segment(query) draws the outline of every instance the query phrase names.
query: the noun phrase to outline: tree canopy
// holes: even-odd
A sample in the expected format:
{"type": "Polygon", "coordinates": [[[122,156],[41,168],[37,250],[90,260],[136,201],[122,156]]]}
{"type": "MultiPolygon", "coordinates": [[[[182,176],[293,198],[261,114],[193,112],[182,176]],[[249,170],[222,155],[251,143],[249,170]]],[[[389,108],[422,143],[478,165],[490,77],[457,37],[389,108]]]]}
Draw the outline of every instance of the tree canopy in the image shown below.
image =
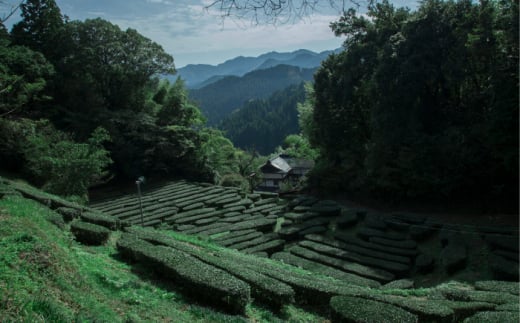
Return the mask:
{"type": "Polygon", "coordinates": [[[344,52],[330,57],[315,75],[315,101],[310,140],[321,152],[320,169],[315,172],[315,181],[331,188],[341,188],[397,200],[415,198],[454,200],[461,199],[487,201],[499,199],[518,202],[518,4],[510,1],[483,1],[476,3],[468,0],[452,1],[427,0],[421,3],[417,11],[395,8],[387,1],[371,6],[367,17],[350,10],[331,26],[335,34],[346,36],[344,52]]]}
{"type": "Polygon", "coordinates": [[[175,73],[173,57],[165,52],[161,46],[132,29],[122,30],[116,25],[100,18],[81,21],[69,21],[62,13],[54,0],[27,0],[21,6],[21,21],[15,24],[10,32],[0,36],[0,154],[3,168],[24,173],[53,192],[82,196],[89,185],[115,177],[123,180],[134,179],[142,175],[149,177],[180,177],[206,181],[218,180],[224,174],[240,171],[240,161],[238,157],[224,167],[222,158],[239,153],[229,141],[225,149],[219,146],[228,139],[204,127],[205,121],[198,107],[190,100],[183,82],[179,80],[173,84],[160,79],[161,75],[175,73]]]}

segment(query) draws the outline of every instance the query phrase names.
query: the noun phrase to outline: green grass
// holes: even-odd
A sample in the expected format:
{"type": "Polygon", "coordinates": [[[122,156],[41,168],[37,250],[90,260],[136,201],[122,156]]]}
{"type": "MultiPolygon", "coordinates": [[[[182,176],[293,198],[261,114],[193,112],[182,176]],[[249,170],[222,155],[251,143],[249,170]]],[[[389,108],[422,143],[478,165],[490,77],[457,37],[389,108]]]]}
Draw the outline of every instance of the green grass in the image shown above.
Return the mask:
{"type": "MultiPolygon", "coordinates": [[[[157,281],[155,277],[149,274],[143,269],[136,268],[118,260],[115,243],[121,233],[115,232],[105,246],[93,247],[84,246],[74,241],[70,232],[62,230],[46,219],[56,217],[56,213],[34,201],[15,196],[10,196],[0,200],[0,284],[0,315],[2,321],[23,322],[84,322],[93,321],[120,322],[126,321],[141,322],[279,322],[321,322],[325,319],[299,309],[284,309],[283,313],[275,314],[255,306],[248,306],[246,316],[231,316],[212,308],[202,307],[189,302],[168,285],[157,281]]],[[[192,242],[210,245],[206,242],[193,237],[178,236],[192,242]]]]}

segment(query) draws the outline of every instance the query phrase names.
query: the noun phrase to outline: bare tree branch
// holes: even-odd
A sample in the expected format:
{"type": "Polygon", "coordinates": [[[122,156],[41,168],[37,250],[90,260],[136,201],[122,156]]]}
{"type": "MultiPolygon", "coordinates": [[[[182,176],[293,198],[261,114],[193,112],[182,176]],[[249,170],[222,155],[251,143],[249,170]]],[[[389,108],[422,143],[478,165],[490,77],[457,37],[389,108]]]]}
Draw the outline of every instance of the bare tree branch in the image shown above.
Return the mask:
{"type": "Polygon", "coordinates": [[[8,7],[7,13],[0,17],[0,23],[2,23],[2,24],[10,18],[20,7],[23,4],[24,0],[22,0],[15,4],[12,4],[7,1],[1,0],[0,2],[0,6],[4,7],[8,7]]]}
{"type": "Polygon", "coordinates": [[[354,7],[358,8],[365,2],[369,3],[374,0],[328,0],[324,6],[324,0],[214,0],[204,8],[207,10],[213,9],[221,13],[223,19],[231,17],[235,17],[241,19],[249,19],[256,24],[278,24],[292,22],[305,18],[318,11],[320,7],[323,8],[326,6],[335,10],[340,14],[350,7],[354,7]]]}

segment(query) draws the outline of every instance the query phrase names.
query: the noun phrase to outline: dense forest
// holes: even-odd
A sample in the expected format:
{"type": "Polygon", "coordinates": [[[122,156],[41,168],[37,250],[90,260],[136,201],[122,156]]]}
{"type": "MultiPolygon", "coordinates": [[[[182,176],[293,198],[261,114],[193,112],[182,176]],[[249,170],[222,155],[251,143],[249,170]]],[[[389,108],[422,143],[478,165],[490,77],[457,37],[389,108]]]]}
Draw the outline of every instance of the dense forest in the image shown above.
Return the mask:
{"type": "Polygon", "coordinates": [[[219,80],[202,88],[189,91],[189,95],[200,107],[203,113],[208,118],[208,124],[214,126],[220,122],[232,112],[237,109],[241,108],[246,102],[252,99],[266,99],[275,92],[288,86],[294,84],[298,84],[304,81],[311,81],[316,68],[307,69],[294,66],[284,65],[279,65],[274,67],[255,71],[248,73],[242,77],[234,76],[229,76],[219,80]]]}
{"type": "MultiPolygon", "coordinates": [[[[331,25],[334,34],[345,38],[344,51],[330,56],[315,73],[313,86],[307,89],[305,102],[298,107],[299,132],[285,139],[284,147],[293,154],[317,158],[309,183],[312,188],[372,197],[395,202],[461,203],[472,204],[485,211],[498,206],[504,210],[518,210],[518,60],[518,2],[507,0],[473,2],[469,0],[448,1],[426,0],[415,10],[396,8],[387,1],[375,2],[364,15],[350,9],[331,25]]],[[[21,6],[21,19],[9,32],[2,24],[0,31],[0,153],[2,171],[22,173],[51,192],[84,198],[88,186],[115,178],[129,180],[140,176],[181,177],[234,185],[247,185],[245,178],[258,164],[254,157],[234,147],[221,131],[206,127],[206,120],[193,100],[211,102],[212,106],[204,105],[212,126],[249,99],[262,95],[265,100],[252,100],[246,104],[253,113],[248,120],[239,110],[232,118],[243,121],[226,121],[228,135],[263,139],[262,152],[272,149],[267,139],[284,135],[278,127],[297,132],[294,109],[289,114],[286,103],[303,98],[301,86],[277,94],[268,100],[273,83],[297,84],[311,79],[314,71],[284,65],[256,72],[255,82],[247,82],[236,77],[225,78],[202,89],[188,92],[181,80],[171,83],[158,76],[174,72],[173,58],[159,45],[132,29],[122,30],[117,26],[100,18],[81,21],[68,21],[53,0],[26,0],[21,6]],[[219,86],[226,83],[244,98],[232,103],[219,86]],[[259,81],[263,75],[268,84],[259,81]]]]}
{"type": "Polygon", "coordinates": [[[84,201],[88,186],[113,179],[132,180],[141,175],[159,177],[180,177],[206,181],[219,181],[226,174],[246,173],[252,158],[246,157],[217,131],[204,127],[205,121],[198,108],[189,100],[187,91],[180,80],[173,84],[159,79],[159,75],[175,72],[173,58],[163,50],[161,46],[132,29],[122,30],[116,25],[99,18],[82,21],[68,21],[53,0],[28,0],[21,4],[21,20],[8,32],[2,23],[0,37],[0,157],[3,171],[22,173],[33,182],[54,193],[73,196],[84,201]]]}
{"type": "Polygon", "coordinates": [[[492,204],[512,210],[518,209],[518,111],[519,13],[518,2],[507,0],[474,2],[469,0],[451,1],[428,0],[422,2],[416,11],[398,8],[385,1],[370,7],[366,16],[350,10],[330,26],[336,34],[345,37],[345,51],[329,57],[315,75],[314,95],[309,103],[313,108],[312,121],[307,125],[310,142],[321,151],[318,165],[314,171],[313,184],[331,190],[342,190],[379,197],[388,200],[441,201],[446,202],[465,201],[484,210],[492,204]]]}
{"type": "Polygon", "coordinates": [[[234,112],[218,126],[232,142],[239,148],[250,151],[255,151],[263,155],[267,155],[275,151],[276,147],[280,146],[288,135],[299,133],[298,116],[297,105],[305,100],[305,94],[303,82],[299,85],[293,85],[281,91],[277,91],[267,99],[253,99],[249,101],[242,107],[238,110],[234,112]]]}

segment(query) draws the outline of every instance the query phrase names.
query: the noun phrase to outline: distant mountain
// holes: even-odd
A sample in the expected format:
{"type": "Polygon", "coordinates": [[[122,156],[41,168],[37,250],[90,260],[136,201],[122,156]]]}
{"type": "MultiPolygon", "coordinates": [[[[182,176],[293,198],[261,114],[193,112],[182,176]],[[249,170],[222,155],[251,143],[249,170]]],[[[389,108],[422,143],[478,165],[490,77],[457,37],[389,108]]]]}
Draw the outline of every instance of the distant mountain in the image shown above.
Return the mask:
{"type": "Polygon", "coordinates": [[[342,51],[339,49],[317,53],[308,50],[302,49],[292,52],[280,53],[275,51],[263,54],[257,57],[246,57],[240,56],[229,60],[216,66],[204,64],[188,65],[179,69],[176,75],[168,77],[172,81],[179,76],[184,80],[188,88],[200,88],[214,81],[220,79],[214,77],[231,76],[242,76],[255,70],[270,68],[281,64],[306,68],[314,68],[319,67],[322,61],[328,57],[332,53],[342,51]]]}
{"type": "Polygon", "coordinates": [[[199,106],[204,115],[207,117],[209,125],[216,125],[233,111],[243,106],[248,101],[254,99],[263,99],[268,97],[275,92],[283,89],[293,84],[298,84],[304,81],[311,81],[317,68],[305,69],[293,66],[285,65],[278,65],[271,68],[253,71],[241,77],[235,76],[228,76],[204,87],[199,89],[193,89],[189,91],[190,99],[194,100],[199,106]]]}
{"type": "Polygon", "coordinates": [[[267,155],[273,152],[277,146],[281,146],[286,136],[299,133],[297,104],[305,101],[305,92],[303,83],[292,85],[280,91],[276,92],[266,99],[257,99],[246,102],[243,107],[233,113],[223,120],[219,127],[233,143],[236,146],[245,150],[254,150],[263,155],[267,155]]]}

